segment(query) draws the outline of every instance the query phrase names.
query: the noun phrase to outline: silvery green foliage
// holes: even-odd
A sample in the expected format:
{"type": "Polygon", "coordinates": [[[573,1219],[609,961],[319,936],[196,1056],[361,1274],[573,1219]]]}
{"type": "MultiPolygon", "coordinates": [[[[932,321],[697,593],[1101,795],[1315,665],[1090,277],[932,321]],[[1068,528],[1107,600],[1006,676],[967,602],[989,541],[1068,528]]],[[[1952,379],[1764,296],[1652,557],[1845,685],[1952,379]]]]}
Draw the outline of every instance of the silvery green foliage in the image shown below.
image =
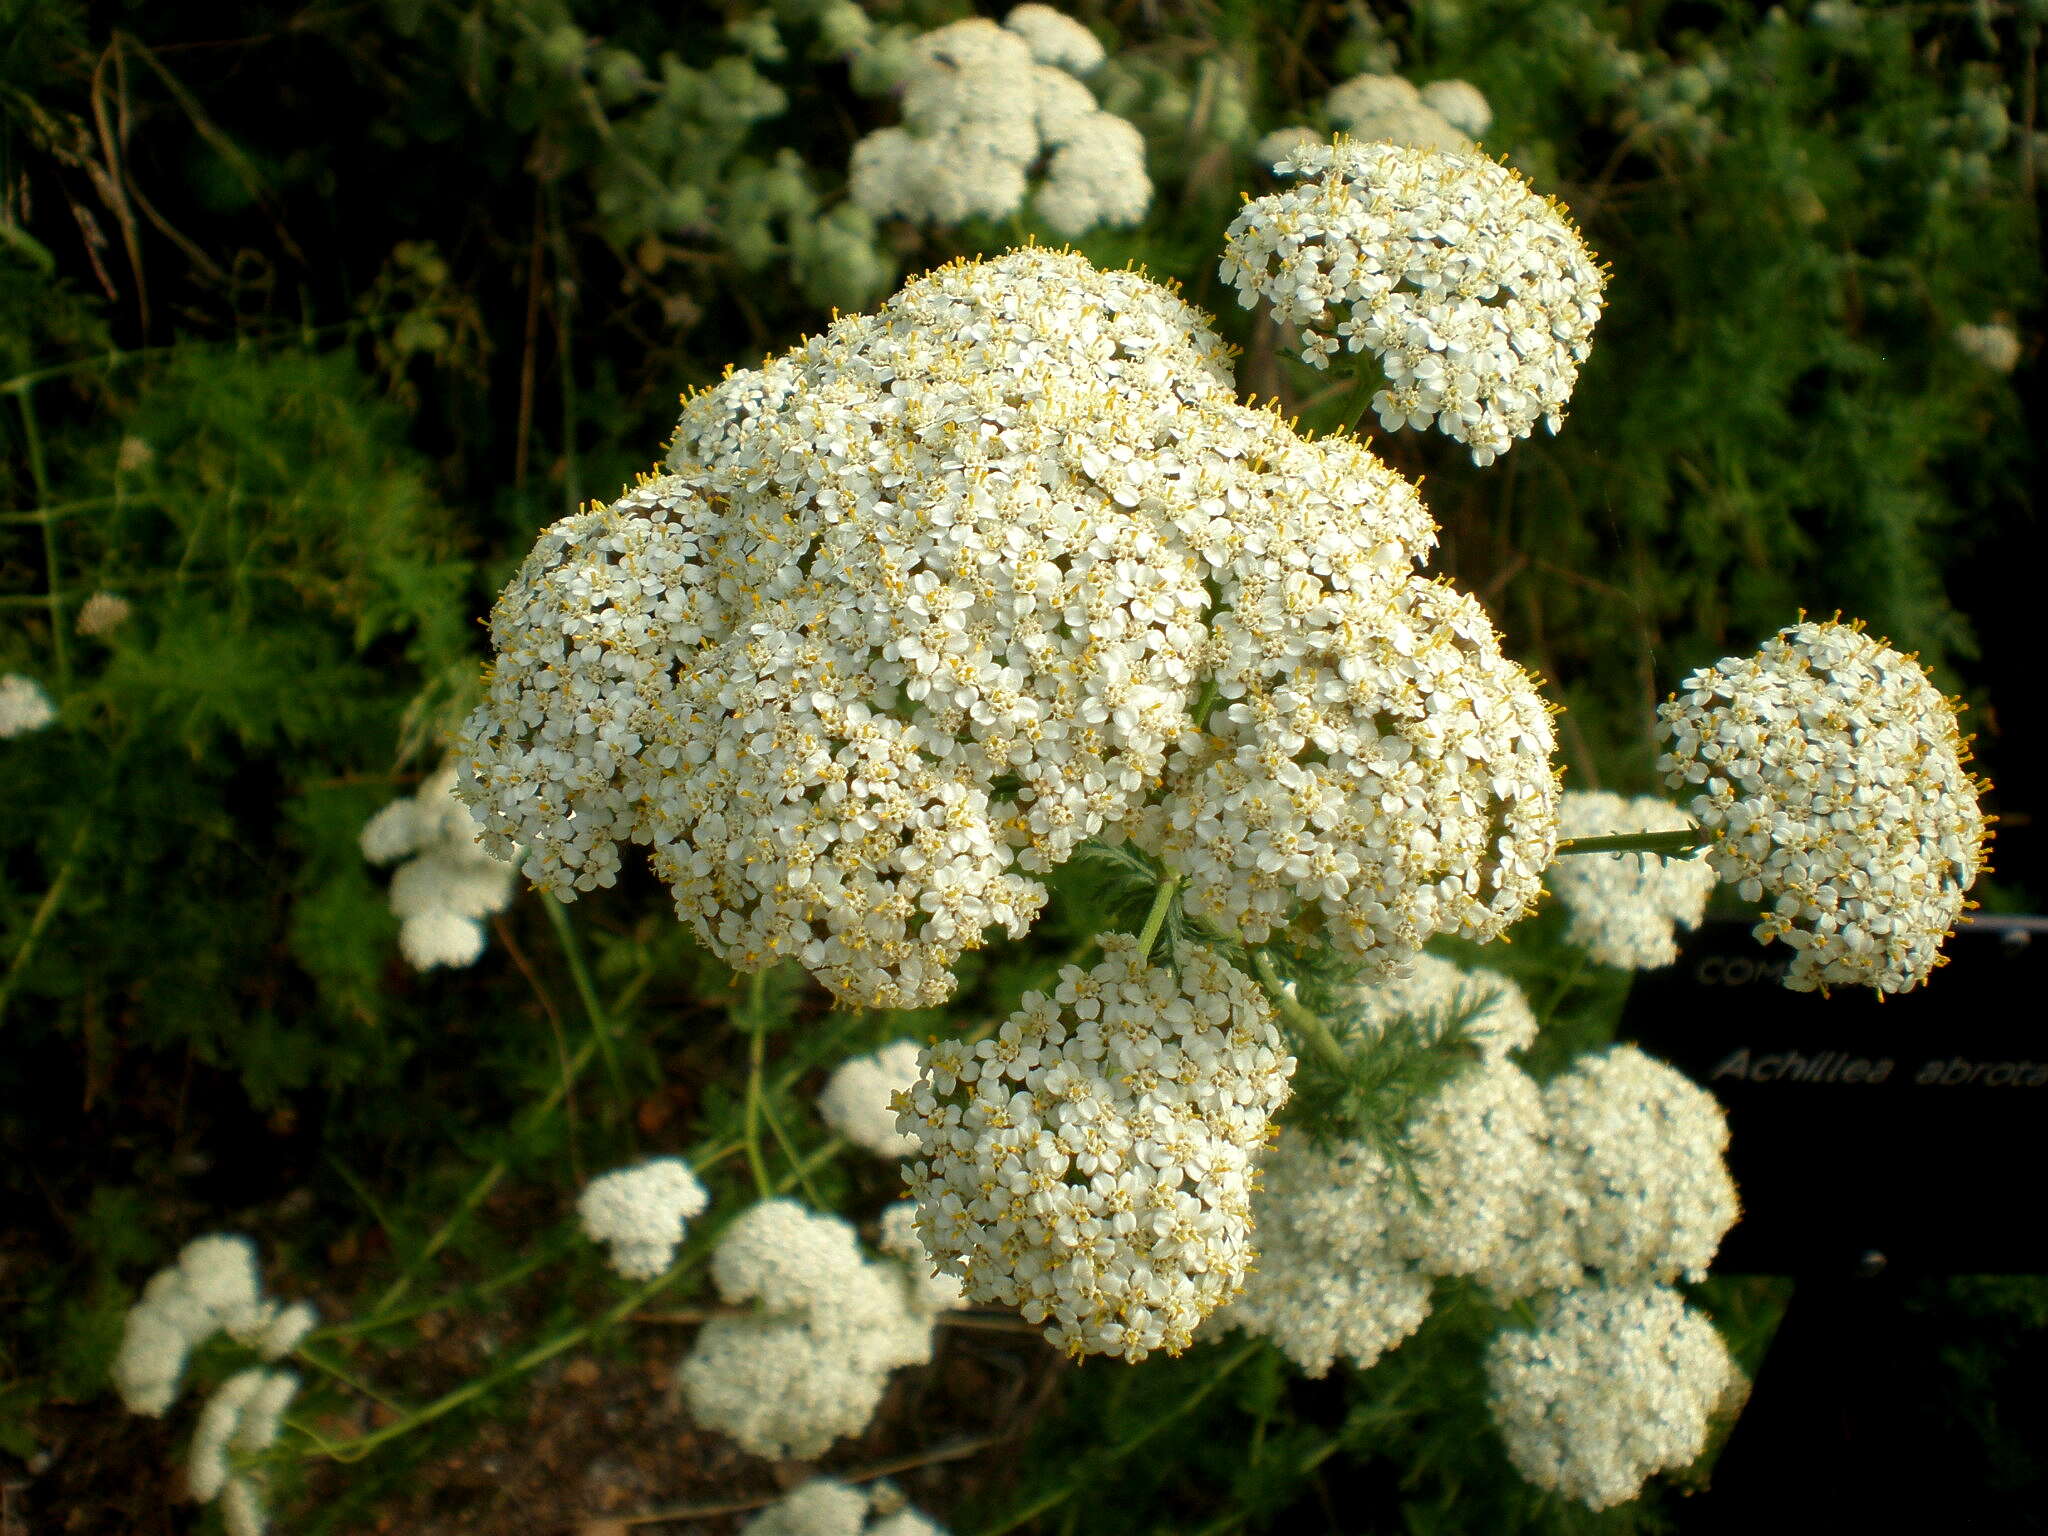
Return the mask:
{"type": "Polygon", "coordinates": [[[1534,1330],[1502,1330],[1489,1346],[1486,1361],[1490,1408],[1512,1463],[1531,1482],[1599,1510],[1636,1496],[1649,1474],[1689,1465],[1703,1448],[1710,1416],[1738,1374],[1715,1327],[1667,1287],[1592,1285],[1560,1291],[1542,1302],[1534,1330]]]}
{"type": "Polygon", "coordinates": [[[1982,870],[1989,833],[1955,709],[1916,662],[1851,624],[1810,622],[1784,628],[1754,657],[1729,657],[1696,672],[1660,711],[1659,737],[1670,744],[1657,766],[1710,838],[1706,857],[1715,874],[1748,901],[1774,900],[1756,935],[1783,941],[1795,950],[1783,984],[1794,990],[1865,984],[1885,993],[1912,990],[1941,963],[1939,947],[1963,915],[1967,893],[1982,870]]]}
{"type": "Polygon", "coordinates": [[[1130,226],[1142,220],[1152,198],[1142,135],[1129,122],[1102,110],[1078,77],[1103,63],[1103,49],[1086,28],[1041,4],[1016,6],[1002,27],[983,17],[955,22],[906,43],[891,74],[901,92],[902,126],[879,129],[855,145],[847,174],[852,202],[868,213],[952,226],[972,217],[1004,218],[1024,205],[1030,176],[1043,163],[1034,208],[1052,228],[1072,238],[1097,225],[1130,226]]]}
{"type": "MultiPolygon", "coordinates": [[[[1595,962],[1625,969],[1650,969],[1672,964],[1677,957],[1676,927],[1694,928],[1700,922],[1715,882],[1714,870],[1702,859],[1637,853],[1573,854],[1562,858],[1545,874],[1546,883],[1570,915],[1566,941],[1584,949],[1595,962]]],[[[1560,802],[1560,836],[1566,839],[1686,829],[1694,824],[1678,806],[1651,796],[1627,798],[1610,792],[1567,792],[1560,802]]]]}
{"type": "Polygon", "coordinates": [[[933,1318],[949,1304],[946,1291],[900,1263],[864,1259],[851,1224],[778,1198],[757,1204],[728,1227],[710,1261],[713,1280],[727,1303],[754,1305],[743,1315],[716,1317],[706,1323],[676,1373],[677,1383],[699,1424],[724,1432],[752,1454],[773,1457],[818,1455],[836,1439],[859,1432],[871,1419],[893,1369],[931,1359],[933,1318]]]}
{"type": "Polygon", "coordinates": [[[1376,355],[1387,384],[1372,400],[1386,431],[1433,426],[1470,447],[1475,464],[1486,466],[1541,421],[1557,432],[1602,309],[1605,278],[1561,204],[1538,196],[1515,171],[1476,154],[1340,140],[1335,145],[1303,145],[1284,165],[1305,183],[1248,203],[1229,226],[1221,272],[1248,309],[1264,297],[1276,318],[1299,326],[1303,358],[1323,369],[1341,348],[1376,355]]]}
{"type": "Polygon", "coordinates": [[[1155,1350],[1180,1353],[1204,1318],[1241,1287],[1250,1257],[1251,1168],[1295,1066],[1256,985],[1205,949],[1182,951],[1177,974],[1147,965],[1134,938],[1110,933],[1099,941],[1105,959],[1090,970],[1067,965],[1051,995],[1032,991],[991,1040],[941,1041],[922,1054],[920,1082],[906,1095],[899,1125],[920,1144],[905,1173],[917,1202],[917,1236],[973,1300],[1017,1306],[1028,1323],[1049,1322],[1047,1337],[1076,1357],[1100,1352],[1136,1362],[1155,1350]]]}
{"type": "Polygon", "coordinates": [[[578,1216],[586,1236],[609,1247],[609,1264],[628,1280],[648,1281],[665,1272],[671,1265],[676,1247],[682,1242],[686,1223],[704,1211],[710,1198],[688,1164],[679,1158],[665,1157],[616,1170],[590,1181],[577,1201],[578,1216]]]}

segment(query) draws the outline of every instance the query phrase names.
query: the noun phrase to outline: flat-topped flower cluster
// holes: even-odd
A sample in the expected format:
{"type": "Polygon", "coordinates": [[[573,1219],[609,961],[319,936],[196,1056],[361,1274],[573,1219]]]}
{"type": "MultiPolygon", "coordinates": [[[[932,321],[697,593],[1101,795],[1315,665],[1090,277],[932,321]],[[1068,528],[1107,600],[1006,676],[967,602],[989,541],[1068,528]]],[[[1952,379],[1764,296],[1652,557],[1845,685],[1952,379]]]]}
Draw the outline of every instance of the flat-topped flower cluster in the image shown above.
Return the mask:
{"type": "Polygon", "coordinates": [[[1248,202],[1228,229],[1221,273],[1248,307],[1268,299],[1276,319],[1298,326],[1304,360],[1323,369],[1340,348],[1375,354],[1387,383],[1371,402],[1387,431],[1433,426],[1470,447],[1475,464],[1486,465],[1541,421],[1557,432],[1604,304],[1604,274],[1561,205],[1536,193],[1516,172],[1475,152],[1339,139],[1335,144],[1303,143],[1279,167],[1305,178],[1302,185],[1248,202]]]}
{"type": "Polygon", "coordinates": [[[1250,1260],[1252,1166],[1295,1067],[1256,984],[1204,949],[1183,952],[1178,975],[1146,964],[1135,938],[1110,934],[1101,940],[1104,961],[1090,970],[1067,966],[1053,994],[1030,993],[993,1038],[972,1045],[942,1040],[923,1053],[920,1083],[900,1097],[900,1126],[922,1149],[906,1168],[924,1246],[975,1300],[1019,1306],[1027,1322],[1051,1321],[1046,1337],[1075,1354],[1108,1353],[1136,1362],[1155,1349],[1178,1354],[1205,1316],[1238,1291],[1250,1260]]]}
{"type": "Polygon", "coordinates": [[[793,956],[843,999],[878,1007],[930,1007],[951,994],[953,962],[994,927],[1021,937],[1046,900],[1037,878],[1091,837],[1141,831],[1188,884],[1191,908],[1253,939],[1295,917],[1305,891],[1315,920],[1354,958],[1397,967],[1437,933],[1489,939],[1531,906],[1555,845],[1550,715],[1529,677],[1505,660],[1478,604],[1414,573],[1435,532],[1412,486],[1346,436],[1312,441],[1234,397],[1225,349],[1200,314],[1142,275],[1096,270],[1080,257],[1030,248],[929,273],[882,306],[687,401],[665,474],[547,530],[494,611],[492,692],[468,725],[465,786],[499,853],[523,845],[528,878],[564,897],[614,881],[620,842],[646,843],[683,916],[717,955],[747,971],[793,956]]]}
{"type": "MultiPolygon", "coordinates": [[[[1570,914],[1566,941],[1585,950],[1596,962],[1625,969],[1652,969],[1673,963],[1678,955],[1675,927],[1697,927],[1716,881],[1712,867],[1696,856],[1668,858],[1634,851],[1564,857],[1545,875],[1546,882],[1570,914]]],[[[1567,791],[1560,801],[1559,832],[1566,839],[1643,832],[1679,831],[1693,826],[1691,819],[1676,806],[1651,796],[1626,797],[1605,791],[1567,791]]]]}
{"type": "Polygon", "coordinates": [[[1940,694],[1917,663],[1854,626],[1825,620],[1786,627],[1754,657],[1730,657],[1699,671],[1661,708],[1659,734],[1670,746],[1657,765],[1709,837],[1707,858],[1716,874],[1748,900],[1775,899],[1756,932],[1795,948],[1784,983],[1797,991],[1860,983],[1888,993],[1911,990],[1942,963],[1938,948],[1964,912],[1967,892],[1984,867],[1988,832],[1953,703],[1940,694]]]}

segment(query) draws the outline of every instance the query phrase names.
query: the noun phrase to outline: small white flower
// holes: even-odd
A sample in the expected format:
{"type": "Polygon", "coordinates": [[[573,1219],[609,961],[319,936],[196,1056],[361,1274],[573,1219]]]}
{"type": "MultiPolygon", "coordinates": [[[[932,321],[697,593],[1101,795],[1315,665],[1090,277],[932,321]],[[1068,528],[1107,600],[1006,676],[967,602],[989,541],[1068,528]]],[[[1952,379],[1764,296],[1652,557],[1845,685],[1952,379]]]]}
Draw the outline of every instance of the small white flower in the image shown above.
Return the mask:
{"type": "Polygon", "coordinates": [[[1989,833],[1956,712],[1917,663],[1850,624],[1811,622],[1785,628],[1754,657],[1730,657],[1698,672],[1660,710],[1659,736],[1669,744],[1657,767],[1711,840],[1705,857],[1716,875],[1750,901],[1775,898],[1755,933],[1764,940],[1781,939],[1796,951],[1783,981],[1794,990],[1865,984],[1885,993],[1912,990],[1941,963],[1940,945],[1962,916],[1968,892],[1983,868],[1989,833]]]}
{"type": "Polygon", "coordinates": [[[512,901],[517,870],[483,845],[480,826],[453,792],[457,770],[451,762],[425,780],[416,795],[388,803],[365,824],[358,840],[366,860],[380,864],[405,859],[394,872],[389,896],[392,913],[400,919],[400,952],[419,971],[443,965],[461,967],[472,965],[486,947],[482,919],[502,910],[512,901]]]}
{"type": "Polygon", "coordinates": [[[1515,172],[1474,152],[1340,139],[1335,145],[1305,144],[1288,163],[1306,184],[1247,203],[1229,227],[1220,275],[1238,288],[1246,308],[1268,299],[1275,318],[1298,326],[1307,362],[1325,368],[1339,345],[1378,357],[1388,383],[1372,402],[1387,430],[1431,425],[1471,447],[1474,462],[1485,466],[1541,421],[1558,430],[1604,304],[1604,275],[1561,205],[1537,195],[1515,172]]]}
{"type": "Polygon", "coordinates": [[[1954,342],[1965,353],[1990,371],[2000,374],[2009,374],[2017,367],[2022,351],[2020,336],[2008,323],[1995,321],[1984,325],[1960,324],[1951,332],[1954,342]]]}
{"type": "Polygon", "coordinates": [[[917,1082],[920,1046],[907,1038],[843,1063],[828,1080],[817,1101],[820,1114],[831,1127],[848,1140],[883,1158],[897,1159],[915,1154],[919,1145],[914,1137],[899,1134],[892,1097],[917,1082]]]}
{"type": "Polygon", "coordinates": [[[56,713],[46,693],[36,681],[23,675],[10,673],[0,677],[0,741],[46,728],[56,717],[56,713]]]}
{"type": "Polygon", "coordinates": [[[1543,1302],[1534,1331],[1505,1330],[1494,1337],[1485,1358],[1491,1411],[1511,1461],[1528,1481],[1600,1510],[1634,1497],[1650,1474],[1688,1466],[1703,1449],[1710,1416],[1737,1375],[1719,1332],[1670,1289],[1592,1286],[1563,1290],[1543,1302]]]}
{"type": "Polygon", "coordinates": [[[609,1245],[611,1267],[630,1281],[648,1281],[665,1272],[673,1261],[675,1248],[683,1241],[686,1222],[704,1211],[710,1197],[687,1163],[677,1157],[655,1159],[609,1173],[590,1181],[578,1199],[578,1213],[585,1234],[594,1242],[609,1245]]]}
{"type": "Polygon", "coordinates": [[[130,617],[132,610],[130,603],[123,597],[104,591],[96,591],[81,606],[75,620],[75,631],[82,636],[102,637],[117,628],[130,617]]]}
{"type": "MultiPolygon", "coordinates": [[[[130,1412],[159,1417],[177,1397],[189,1353],[217,1332],[227,1332],[246,1342],[266,1345],[289,1334],[310,1309],[301,1304],[284,1314],[262,1299],[255,1245],[241,1236],[213,1235],[195,1240],[182,1250],[175,1265],[154,1275],[125,1319],[123,1340],[112,1366],[113,1381],[130,1412]]],[[[297,1345],[293,1337],[284,1349],[297,1345]]]]}

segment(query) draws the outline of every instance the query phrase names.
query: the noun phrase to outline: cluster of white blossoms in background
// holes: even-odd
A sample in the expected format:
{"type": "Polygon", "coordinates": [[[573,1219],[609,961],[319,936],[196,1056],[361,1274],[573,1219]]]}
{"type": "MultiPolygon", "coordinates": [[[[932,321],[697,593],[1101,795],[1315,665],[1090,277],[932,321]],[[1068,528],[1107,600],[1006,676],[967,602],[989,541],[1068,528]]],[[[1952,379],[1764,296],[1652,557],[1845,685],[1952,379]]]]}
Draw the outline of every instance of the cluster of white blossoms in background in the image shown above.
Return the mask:
{"type": "Polygon", "coordinates": [[[818,1098],[820,1116],[841,1136],[883,1158],[900,1158],[917,1152],[916,1140],[897,1131],[897,1113],[892,1102],[896,1094],[911,1087],[918,1080],[920,1047],[916,1041],[907,1039],[894,1042],[873,1053],[849,1059],[833,1072],[818,1098]]]}
{"type": "Polygon", "coordinates": [[[580,1195],[577,1208],[583,1231],[592,1241],[608,1245],[610,1266],[630,1281],[650,1281],[669,1269],[688,1222],[708,1206],[708,1194],[688,1164],[679,1158],[664,1157],[614,1171],[592,1180],[580,1195]]]}
{"type": "MultiPolygon", "coordinates": [[[[188,1243],[173,1266],[155,1274],[125,1318],[123,1338],[112,1367],[113,1382],[130,1412],[155,1417],[164,1414],[177,1398],[190,1354],[217,1333],[225,1333],[269,1363],[288,1355],[317,1323],[317,1313],[309,1302],[284,1303],[262,1295],[254,1244],[239,1235],[211,1235],[188,1243]]],[[[299,1386],[296,1374],[255,1366],[236,1373],[218,1387],[201,1410],[187,1458],[187,1487],[201,1503],[219,1500],[229,1536],[261,1536],[266,1519],[259,1475],[234,1472],[232,1457],[257,1454],[276,1439],[285,1407],[299,1386]]]]}
{"type": "Polygon", "coordinates": [[[122,1342],[112,1367],[113,1382],[131,1413],[160,1417],[177,1398],[189,1354],[216,1333],[225,1332],[269,1362],[287,1355],[314,1326],[318,1316],[309,1302],[285,1304],[262,1296],[254,1245],[245,1237],[217,1234],[195,1240],[182,1250],[176,1263],[151,1278],[139,1302],[127,1312],[122,1342]]]}
{"type": "Polygon", "coordinates": [[[1480,1059],[1413,1106],[1402,1136],[1410,1154],[1404,1171],[1368,1142],[1339,1140],[1318,1146],[1303,1130],[1288,1127],[1260,1166],[1262,1189],[1254,1200],[1258,1257],[1242,1297],[1217,1316],[1217,1323],[1268,1338],[1310,1375],[1323,1375],[1340,1355],[1364,1370],[1415,1331],[1429,1314],[1434,1277],[1474,1273],[1499,1260],[1549,1172],[1541,1090],[1508,1056],[1533,1042],[1538,1027],[1524,996],[1509,978],[1486,970],[1463,973],[1447,961],[1423,955],[1409,974],[1351,990],[1332,1029],[1346,1046],[1370,1050],[1401,1019],[1422,1027],[1424,1039],[1442,1041],[1454,1022],[1480,1059]]]}
{"type": "Polygon", "coordinates": [[[1962,351],[1987,369],[2000,374],[2009,374],[2016,368],[2022,352],[2021,341],[2016,331],[2008,324],[1995,321],[1984,325],[1960,324],[1952,331],[1952,339],[1962,351]]]}
{"type": "Polygon", "coordinates": [[[1555,845],[1550,715],[1473,600],[1411,574],[1435,535],[1414,488],[1347,436],[1307,442],[1274,413],[1235,400],[1224,349],[1199,313],[1144,277],[1033,247],[928,273],[881,307],[688,401],[665,475],[548,529],[494,610],[491,696],[468,723],[463,784],[499,854],[524,844],[528,879],[564,898],[614,881],[620,843],[646,843],[684,918],[719,957],[748,972],[793,956],[841,998],[871,1007],[933,1007],[953,991],[952,963],[995,926],[1021,938],[1046,898],[1036,878],[1090,839],[1150,820],[1167,861],[1188,876],[1190,907],[1251,936],[1284,922],[1306,892],[1348,954],[1393,967],[1439,932],[1489,939],[1533,906],[1555,845]],[[1219,702],[1202,734],[1189,713],[1206,682],[1219,702]]]}
{"type": "Polygon", "coordinates": [[[127,599],[106,591],[94,591],[81,606],[75,620],[75,632],[82,636],[103,637],[121,625],[131,616],[132,607],[127,599]]]}
{"type": "Polygon", "coordinates": [[[1018,1306],[1029,1322],[1052,1321],[1046,1336],[1073,1354],[1108,1353],[1136,1362],[1157,1348],[1178,1354],[1202,1319],[1238,1291],[1251,1256],[1250,1171],[1294,1070],[1265,999],[1253,982],[1204,949],[1181,951],[1179,975],[1147,965],[1134,938],[1111,933],[1100,940],[1104,960],[1090,971],[1067,965],[1053,994],[1029,993],[992,1040],[939,1042],[923,1053],[920,1083],[902,1098],[901,1129],[918,1137],[922,1152],[907,1169],[923,1244],[974,1300],[1018,1306]]]}
{"type": "Polygon", "coordinates": [[[902,82],[903,126],[880,129],[856,143],[849,167],[849,192],[855,204],[876,217],[896,215],[948,225],[973,217],[1004,218],[1024,204],[1031,170],[1043,160],[1043,179],[1033,202],[1038,215],[1070,238],[1098,225],[1129,226],[1142,220],[1152,197],[1142,136],[1128,121],[1101,110],[1087,86],[1078,78],[1103,62],[1103,48],[1085,27],[1042,4],[1017,6],[1002,26],[982,17],[958,21],[924,35],[911,44],[902,82]]]}
{"type": "MultiPolygon", "coordinates": [[[[1585,950],[1596,962],[1625,969],[1652,969],[1673,963],[1677,957],[1676,926],[1697,927],[1716,881],[1714,870],[1704,859],[1639,853],[1575,854],[1560,859],[1546,875],[1546,882],[1570,914],[1565,941],[1585,950]]],[[[1674,805],[1651,796],[1628,798],[1610,792],[1566,792],[1559,806],[1559,832],[1562,839],[1680,830],[1693,826],[1692,819],[1674,805]]]]}
{"type": "Polygon", "coordinates": [[[516,868],[483,845],[480,825],[453,792],[457,769],[451,762],[426,779],[416,794],[389,803],[366,823],[359,838],[364,858],[377,865],[405,859],[392,876],[389,899],[391,910],[400,920],[400,950],[414,969],[425,970],[438,965],[468,966],[483,952],[485,937],[481,919],[506,908],[514,893],[516,868]]]}
{"type": "MultiPolygon", "coordinates": [[[[722,1237],[710,1263],[713,1281],[728,1304],[755,1303],[755,1311],[707,1321],[677,1372],[676,1381],[699,1424],[729,1434],[744,1450],[766,1457],[815,1457],[835,1440],[865,1428],[880,1401],[891,1369],[930,1360],[934,1318],[958,1300],[958,1290],[933,1277],[926,1261],[870,1261],[862,1255],[853,1228],[843,1220],[780,1199],[761,1202],[739,1217],[722,1237]]],[[[885,1218],[885,1235],[900,1248],[906,1217],[885,1218]]]]}
{"type": "Polygon", "coordinates": [[[1775,898],[1755,932],[1763,940],[1782,939],[1797,951],[1783,981],[1794,991],[1860,983],[1888,993],[1910,990],[1942,962],[1938,948],[1964,912],[1966,893],[1984,867],[1987,828],[1954,705],[1937,691],[1917,663],[1850,624],[1811,621],[1783,629],[1756,657],[1729,657],[1692,675],[1660,710],[1659,735],[1670,744],[1657,766],[1709,837],[1707,859],[1717,876],[1750,901],[1775,898]]]}
{"type": "Polygon", "coordinates": [[[1478,154],[1341,140],[1299,147],[1283,167],[1310,179],[1294,188],[1248,202],[1229,227],[1221,272],[1247,308],[1266,298],[1276,319],[1299,326],[1304,360],[1324,368],[1340,347],[1374,353],[1385,371],[1386,385],[1372,400],[1386,431],[1434,426],[1470,447],[1475,464],[1486,465],[1541,420],[1557,432],[1604,303],[1604,275],[1561,205],[1535,193],[1516,172],[1478,154]]]}
{"type": "Polygon", "coordinates": [[[260,1536],[267,1521],[262,1486],[257,1475],[234,1472],[232,1457],[257,1455],[277,1440],[285,1410],[300,1384],[295,1373],[250,1367],[228,1378],[209,1398],[201,1412],[187,1460],[187,1487],[192,1497],[203,1504],[219,1498],[227,1536],[260,1536]]]}
{"type": "MultiPolygon", "coordinates": [[[[1334,86],[1325,101],[1325,115],[1335,128],[1363,142],[1382,141],[1417,149],[1469,151],[1492,124],[1493,112],[1483,93],[1465,80],[1442,80],[1419,88],[1395,75],[1367,72],[1334,86]]],[[[1326,142],[1327,136],[1306,127],[1285,127],[1263,136],[1254,150],[1256,158],[1275,166],[1304,145],[1326,142]]]]}
{"type": "Polygon", "coordinates": [[[56,713],[47,694],[35,680],[24,675],[11,673],[0,676],[0,741],[44,729],[55,720],[56,713]]]}
{"type": "Polygon", "coordinates": [[[1504,1330],[1493,1338],[1486,1361],[1491,1410],[1513,1465],[1533,1483],[1601,1510],[1635,1496],[1650,1473],[1689,1465],[1703,1449],[1710,1417],[1738,1375],[1717,1329],[1668,1288],[1589,1286],[1563,1291],[1544,1300],[1534,1331],[1504,1330]]]}
{"type": "Polygon", "coordinates": [[[740,1528],[740,1536],[948,1536],[944,1529],[918,1512],[904,1507],[901,1494],[885,1483],[871,1493],[833,1478],[814,1478],[796,1488],[740,1528]]]}

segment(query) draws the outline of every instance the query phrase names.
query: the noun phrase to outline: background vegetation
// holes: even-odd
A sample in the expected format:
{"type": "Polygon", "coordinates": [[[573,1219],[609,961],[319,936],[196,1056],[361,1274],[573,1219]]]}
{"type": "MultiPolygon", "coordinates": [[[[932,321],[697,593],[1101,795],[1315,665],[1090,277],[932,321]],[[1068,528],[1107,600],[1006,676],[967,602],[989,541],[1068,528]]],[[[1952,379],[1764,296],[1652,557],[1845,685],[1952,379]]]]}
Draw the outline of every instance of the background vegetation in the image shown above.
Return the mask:
{"type": "MultiPolygon", "coordinates": [[[[825,1067],[939,1019],[838,1014],[791,982],[756,1016],[643,875],[576,907],[573,950],[538,897],[521,897],[473,969],[413,974],[355,836],[372,812],[430,771],[478,687],[481,615],[539,528],[653,461],[684,390],[746,365],[951,254],[1001,249],[1036,226],[876,227],[844,200],[847,149],[893,113],[802,0],[651,6],[615,0],[361,0],[305,4],[0,1],[0,670],[39,678],[62,712],[56,727],[0,745],[0,1474],[37,1519],[72,1530],[173,1531],[173,1428],[122,1416],[104,1381],[124,1307],[186,1238],[225,1227],[257,1236],[278,1291],[322,1301],[332,1362],[414,1405],[491,1371],[548,1328],[597,1315],[614,1292],[562,1222],[580,1178],[644,1151],[730,1152],[750,1028],[770,1028],[770,1090],[791,1141],[779,1164],[819,1202],[869,1218],[895,1193],[889,1169],[833,1155],[808,1103],[825,1067]],[[91,592],[129,598],[133,617],[100,637],[74,628],[91,592]]],[[[1516,654],[1554,681],[1574,785],[1648,790],[1650,705],[1694,666],[1752,645],[1801,609],[1860,615],[1969,698],[2005,821],[1988,904],[2040,909],[2031,589],[2039,402],[2038,4],[1750,6],[1560,0],[1128,0],[1070,6],[1113,46],[1099,91],[1147,132],[1157,191],[1146,226],[1081,242],[1099,265],[1137,258],[1220,316],[1246,387],[1324,423],[1349,385],[1298,368],[1214,276],[1221,234],[1242,192],[1272,185],[1250,147],[1362,67],[1475,82],[1497,112],[1487,145],[1565,201],[1616,273],[1567,428],[1481,473],[1436,437],[1380,443],[1444,522],[1445,567],[1489,605],[1516,654]],[[2019,370],[1996,373],[1955,343],[1959,324],[2015,325],[2019,370]]],[[[1142,1367],[1061,1368],[1030,1334],[958,1329],[932,1371],[904,1373],[875,1428],[831,1464],[899,1472],[917,1502],[962,1531],[1655,1528],[1659,1498],[1596,1518],[1530,1492],[1504,1467],[1473,1383],[1479,1304],[1450,1293],[1423,1335],[1367,1376],[1305,1384],[1236,1340],[1142,1367]]],[[[284,1529],[518,1529],[620,1510],[765,1498],[778,1473],[676,1426],[654,1377],[677,1351],[658,1323],[607,1332],[354,1464],[279,1464],[284,1529]]],[[[2038,1476],[2038,1446],[1994,1411],[2000,1329],[2040,1328],[2038,1287],[1975,1287],[1954,1379],[2002,1479],[2038,1476]]],[[[968,978],[962,1018],[992,1017],[1090,930],[1102,906],[1076,874],[1065,920],[968,978]]],[[[1622,978],[1561,983],[1542,933],[1513,966],[1578,1041],[1613,1030],[1622,978]]],[[[1786,1293],[1778,1283],[1730,1278],[1701,1292],[1754,1370],[1786,1293]]],[[[368,1432],[394,1412],[324,1386],[309,1411],[335,1435],[368,1432]]],[[[923,28],[970,12],[963,0],[867,0],[874,22],[923,28]]]]}

